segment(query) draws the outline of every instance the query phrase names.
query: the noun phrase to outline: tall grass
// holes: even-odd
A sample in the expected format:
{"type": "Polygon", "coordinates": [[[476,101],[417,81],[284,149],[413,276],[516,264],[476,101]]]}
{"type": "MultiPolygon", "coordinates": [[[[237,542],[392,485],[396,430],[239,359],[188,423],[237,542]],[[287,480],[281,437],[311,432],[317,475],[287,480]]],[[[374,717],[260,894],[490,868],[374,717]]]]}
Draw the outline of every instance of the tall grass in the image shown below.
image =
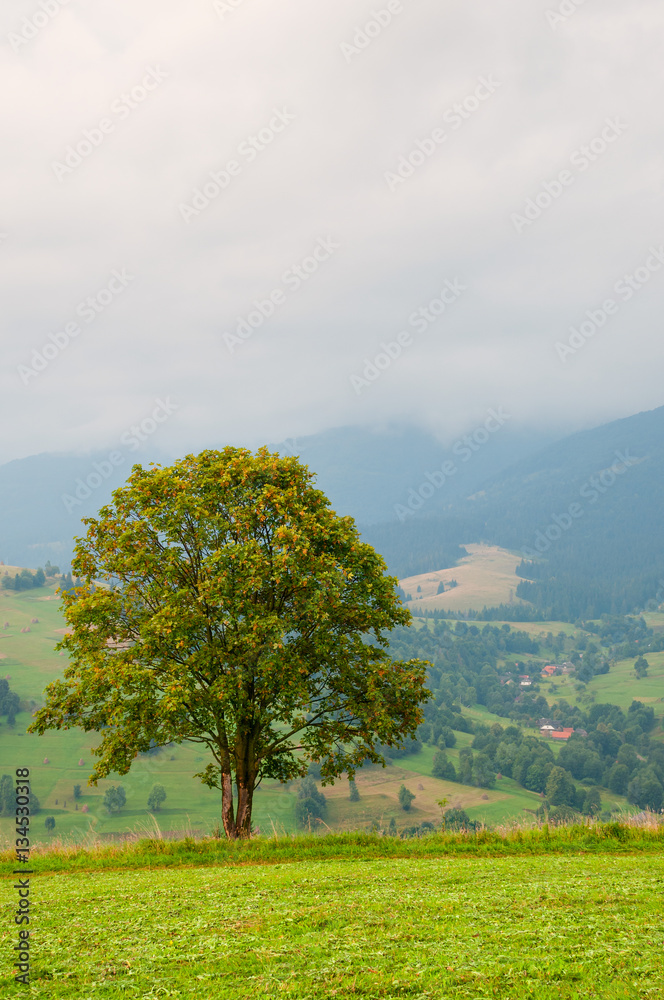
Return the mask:
{"type": "MultiPolygon", "coordinates": [[[[448,855],[491,856],[534,855],[548,853],[651,853],[664,851],[664,818],[654,813],[645,812],[616,822],[603,823],[590,820],[577,824],[549,826],[546,822],[530,826],[514,823],[471,831],[437,831],[406,839],[375,833],[352,831],[340,833],[288,833],[273,826],[272,836],[258,835],[247,841],[230,841],[214,836],[194,837],[190,828],[183,830],[181,839],[165,837],[155,817],[150,824],[143,824],[123,841],[110,843],[97,836],[92,825],[86,835],[75,840],[58,838],[34,846],[31,853],[31,866],[38,872],[78,869],[148,868],[187,865],[235,865],[295,862],[303,860],[357,859],[401,857],[444,857],[448,855]]],[[[0,853],[0,871],[10,872],[16,864],[13,853],[7,842],[0,853]]]]}

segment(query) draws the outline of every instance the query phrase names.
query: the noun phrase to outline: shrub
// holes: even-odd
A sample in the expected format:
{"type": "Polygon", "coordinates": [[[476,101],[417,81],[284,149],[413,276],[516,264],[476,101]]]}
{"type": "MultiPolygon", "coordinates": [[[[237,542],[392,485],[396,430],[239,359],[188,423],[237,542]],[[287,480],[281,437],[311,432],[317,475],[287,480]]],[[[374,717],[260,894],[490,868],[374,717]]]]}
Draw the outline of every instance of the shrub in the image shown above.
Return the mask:
{"type": "Polygon", "coordinates": [[[549,821],[554,824],[559,824],[575,822],[579,821],[580,817],[580,813],[569,805],[562,805],[550,810],[549,815],[549,821]]]}
{"type": "Polygon", "coordinates": [[[461,830],[459,829],[471,830],[475,830],[475,823],[470,818],[465,810],[458,808],[451,808],[445,812],[443,817],[444,827],[449,830],[461,830]]]}
{"type": "Polygon", "coordinates": [[[582,810],[585,815],[594,816],[601,812],[601,798],[599,789],[596,787],[589,788],[584,797],[582,810]]]}

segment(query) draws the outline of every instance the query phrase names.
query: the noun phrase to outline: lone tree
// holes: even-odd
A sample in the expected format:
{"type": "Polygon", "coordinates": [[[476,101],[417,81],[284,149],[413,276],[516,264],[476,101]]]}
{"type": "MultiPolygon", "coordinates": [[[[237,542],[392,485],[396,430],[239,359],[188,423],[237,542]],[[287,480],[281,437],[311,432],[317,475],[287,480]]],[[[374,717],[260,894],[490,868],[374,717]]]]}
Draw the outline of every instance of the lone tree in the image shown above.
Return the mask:
{"type": "Polygon", "coordinates": [[[95,518],[86,518],[87,536],[77,540],[73,569],[84,585],[62,594],[69,633],[58,646],[71,656],[63,678],[47,687],[47,702],[30,728],[34,732],[78,727],[103,734],[90,784],[113,773],[126,774],[137,755],[157,746],[190,741],[206,745],[213,759],[198,776],[207,786],[221,789],[223,826],[228,838],[250,837],[253,791],[264,777],[286,781],[306,775],[309,761],[320,762],[323,785],[346,772],[351,779],[362,762],[385,763],[375,744],[400,745],[423,720],[420,704],[431,696],[424,686],[426,662],[390,660],[386,630],[410,624],[411,614],[401,605],[383,559],[360,538],[352,518],[336,516],[324,494],[312,486],[313,474],[294,457],[230,448],[185,457],[170,467],[134,468],[127,482],[95,518]]]}
{"type": "Polygon", "coordinates": [[[416,796],[402,784],[399,790],[398,795],[399,804],[404,811],[410,811],[412,802],[416,796]]]}
{"type": "Polygon", "coordinates": [[[649,667],[648,661],[641,655],[636,659],[634,667],[637,678],[640,679],[643,677],[647,676],[648,671],[649,667]]]}
{"type": "Polygon", "coordinates": [[[126,794],[122,785],[112,786],[105,793],[103,801],[104,806],[110,814],[114,814],[120,811],[126,805],[126,794]]]}
{"type": "Polygon", "coordinates": [[[160,784],[154,785],[149,794],[147,802],[148,807],[152,812],[160,811],[161,805],[165,800],[167,796],[164,786],[160,784]]]}

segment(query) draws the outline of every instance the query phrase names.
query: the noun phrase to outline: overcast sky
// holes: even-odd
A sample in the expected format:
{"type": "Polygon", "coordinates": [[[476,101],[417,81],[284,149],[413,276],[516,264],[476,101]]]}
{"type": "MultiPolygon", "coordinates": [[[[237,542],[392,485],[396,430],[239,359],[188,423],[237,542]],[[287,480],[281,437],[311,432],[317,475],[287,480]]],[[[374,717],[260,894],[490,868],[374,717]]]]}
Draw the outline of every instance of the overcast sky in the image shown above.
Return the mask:
{"type": "Polygon", "coordinates": [[[160,445],[170,450],[198,450],[223,443],[256,445],[347,424],[414,423],[448,440],[483,421],[487,408],[503,406],[517,425],[576,429],[664,404],[662,384],[664,259],[662,114],[664,7],[660,0],[603,1],[491,0],[215,0],[17,0],[0,11],[3,156],[0,263],[3,285],[1,394],[4,415],[0,462],[43,451],[69,451],[110,446],[161,402],[160,445]]]}

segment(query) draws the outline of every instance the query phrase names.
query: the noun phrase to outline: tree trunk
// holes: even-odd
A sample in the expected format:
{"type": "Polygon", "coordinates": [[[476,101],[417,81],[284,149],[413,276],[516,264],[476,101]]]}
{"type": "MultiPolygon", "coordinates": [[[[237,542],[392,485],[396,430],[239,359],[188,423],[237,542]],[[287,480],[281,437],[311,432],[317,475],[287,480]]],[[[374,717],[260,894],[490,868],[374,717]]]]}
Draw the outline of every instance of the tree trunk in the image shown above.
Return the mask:
{"type": "Polygon", "coordinates": [[[249,838],[251,834],[251,819],[253,800],[254,785],[253,780],[249,779],[238,783],[238,797],[236,827],[238,837],[243,838],[249,838]]]}
{"type": "Polygon", "coordinates": [[[232,778],[231,773],[222,772],[222,821],[225,833],[228,839],[236,839],[237,835],[234,813],[233,799],[232,778]]]}
{"type": "Polygon", "coordinates": [[[237,787],[237,814],[234,810],[232,778],[231,773],[222,773],[222,819],[224,830],[228,839],[248,839],[251,835],[251,820],[255,779],[238,780],[237,787]]]}

